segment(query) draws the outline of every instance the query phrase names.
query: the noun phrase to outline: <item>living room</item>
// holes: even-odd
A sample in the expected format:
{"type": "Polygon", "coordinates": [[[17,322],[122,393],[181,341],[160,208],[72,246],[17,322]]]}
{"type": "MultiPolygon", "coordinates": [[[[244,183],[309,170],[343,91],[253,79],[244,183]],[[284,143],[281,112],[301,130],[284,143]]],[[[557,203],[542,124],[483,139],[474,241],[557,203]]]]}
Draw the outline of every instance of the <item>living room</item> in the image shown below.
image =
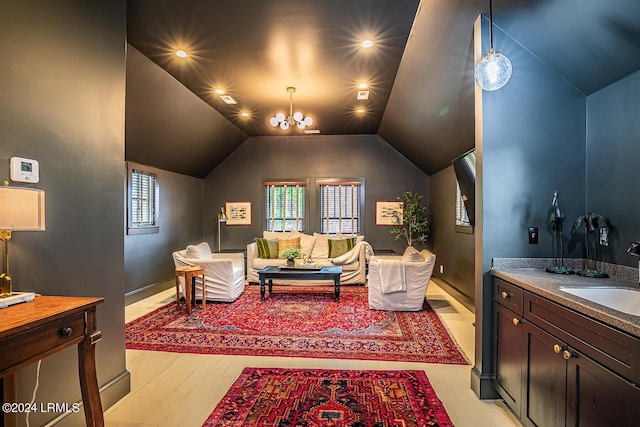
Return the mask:
{"type": "MultiPolygon", "coordinates": [[[[255,225],[248,227],[222,226],[222,250],[241,249],[260,233],[263,178],[366,178],[366,236],[376,249],[402,251],[385,227],[375,227],[375,201],[392,199],[407,190],[424,194],[433,218],[432,249],[445,269],[442,276],[436,270],[433,277],[449,285],[476,313],[476,354],[467,355],[480,372],[490,372],[487,338],[491,298],[482,290],[490,288],[491,258],[549,257],[551,237],[545,232],[547,213],[553,191],[558,189],[568,221],[589,210],[607,215],[617,228],[607,262],[637,268],[637,260],[625,253],[626,246],[640,234],[635,212],[639,202],[633,195],[635,161],[638,157],[639,73],[637,2],[620,0],[601,7],[612,10],[629,26],[618,25],[623,42],[615,38],[607,49],[615,54],[616,66],[598,63],[598,69],[609,68],[610,83],[583,91],[522,47],[518,40],[496,30],[495,41],[514,63],[514,75],[504,90],[482,96],[482,114],[461,126],[471,126],[469,148],[473,147],[474,126],[482,126],[475,143],[483,159],[481,226],[471,235],[456,234],[453,228],[455,177],[451,166],[428,174],[379,135],[353,135],[301,137],[253,137],[227,149],[222,162],[203,179],[149,166],[161,181],[162,230],[156,235],[126,236],[126,169],[125,110],[130,61],[141,61],[155,79],[171,79],[135,49],[126,49],[127,4],[124,0],[105,3],[68,2],[63,6],[49,2],[17,2],[2,5],[2,33],[8,66],[3,67],[2,159],[18,156],[40,160],[41,180],[37,187],[47,191],[46,232],[14,234],[11,243],[11,269],[16,289],[51,295],[101,296],[106,300],[98,309],[98,324],[103,334],[96,357],[104,407],[109,407],[128,390],[130,381],[124,347],[125,295],[148,286],[173,280],[172,250],[205,240],[217,251],[217,214],[226,201],[253,200],[255,225]],[[526,227],[537,226],[541,229],[539,245],[527,244],[526,227]]],[[[73,351],[65,351],[43,360],[38,400],[78,402],[80,395],[73,351]]],[[[37,370],[32,364],[18,374],[19,400],[29,402],[37,370]]],[[[572,74],[587,74],[588,68],[568,64],[572,74]]],[[[477,10],[486,13],[486,2],[477,2],[477,10]]],[[[7,162],[2,164],[3,179],[9,176],[7,162]]],[[[469,26],[466,38],[470,42],[474,28],[469,26]]],[[[495,11],[506,6],[495,1],[495,11]]],[[[566,7],[583,7],[574,1],[566,7]]],[[[281,107],[288,105],[285,92],[281,107]]],[[[473,99],[472,92],[460,97],[473,99]]]]}

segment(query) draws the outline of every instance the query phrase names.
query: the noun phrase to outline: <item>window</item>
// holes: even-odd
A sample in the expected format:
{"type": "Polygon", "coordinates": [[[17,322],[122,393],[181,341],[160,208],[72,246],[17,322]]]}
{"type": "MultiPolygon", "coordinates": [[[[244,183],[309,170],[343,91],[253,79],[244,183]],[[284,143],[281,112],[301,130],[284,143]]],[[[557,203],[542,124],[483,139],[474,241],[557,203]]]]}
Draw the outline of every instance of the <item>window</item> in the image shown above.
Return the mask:
{"type": "Polygon", "coordinates": [[[470,223],[465,206],[464,205],[464,200],[458,183],[456,180],[456,226],[464,226],[471,227],[470,223]]]}
{"type": "Polygon", "coordinates": [[[321,182],[319,186],[320,198],[320,219],[321,224],[320,229],[322,234],[335,234],[339,233],[352,234],[356,234],[360,232],[361,228],[363,196],[363,182],[360,180],[356,181],[347,181],[341,182],[337,181],[325,182],[321,182]]]}
{"type": "Polygon", "coordinates": [[[305,231],[305,196],[307,186],[305,182],[300,182],[292,181],[290,182],[265,182],[264,186],[265,190],[265,199],[266,225],[265,229],[268,231],[305,231]]]}
{"type": "Polygon", "coordinates": [[[130,169],[129,180],[128,232],[128,234],[135,234],[156,233],[159,231],[158,222],[158,190],[157,177],[155,174],[137,169],[130,169]]]}

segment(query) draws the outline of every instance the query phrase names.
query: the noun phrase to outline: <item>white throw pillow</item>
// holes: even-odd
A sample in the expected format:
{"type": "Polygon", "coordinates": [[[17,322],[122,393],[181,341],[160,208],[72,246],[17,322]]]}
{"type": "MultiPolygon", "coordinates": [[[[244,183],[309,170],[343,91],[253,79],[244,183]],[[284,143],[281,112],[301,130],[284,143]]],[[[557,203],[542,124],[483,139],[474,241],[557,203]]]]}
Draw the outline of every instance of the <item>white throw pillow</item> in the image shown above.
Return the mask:
{"type": "Polygon", "coordinates": [[[271,231],[263,231],[263,237],[269,239],[276,239],[287,240],[298,236],[294,236],[292,232],[287,231],[283,232],[281,231],[277,232],[271,231]]]}
{"type": "Polygon", "coordinates": [[[296,231],[292,232],[294,237],[300,237],[301,250],[303,254],[310,255],[312,254],[313,249],[316,242],[316,237],[296,231]]]}
{"type": "Polygon", "coordinates": [[[316,239],[315,245],[314,245],[312,254],[312,258],[316,259],[317,258],[328,258],[329,254],[328,239],[331,236],[327,235],[318,233],[314,233],[313,235],[316,239]]]}
{"type": "Polygon", "coordinates": [[[197,245],[188,245],[185,252],[185,257],[192,259],[210,259],[212,255],[210,247],[207,242],[203,242],[197,245]]]}
{"type": "Polygon", "coordinates": [[[403,255],[402,260],[404,262],[423,262],[424,260],[420,252],[415,248],[411,246],[408,246],[403,255]]]}

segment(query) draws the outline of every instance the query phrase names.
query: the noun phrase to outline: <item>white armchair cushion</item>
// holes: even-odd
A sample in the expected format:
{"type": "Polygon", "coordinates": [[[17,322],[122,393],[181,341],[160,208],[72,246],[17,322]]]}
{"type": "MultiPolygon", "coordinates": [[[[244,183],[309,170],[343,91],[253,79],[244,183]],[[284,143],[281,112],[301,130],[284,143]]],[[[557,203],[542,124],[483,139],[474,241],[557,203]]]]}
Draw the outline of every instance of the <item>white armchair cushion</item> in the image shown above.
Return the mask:
{"type": "Polygon", "coordinates": [[[402,261],[405,262],[420,262],[425,261],[425,260],[420,252],[415,248],[411,246],[410,246],[408,247],[407,247],[402,257],[402,261]]]}
{"type": "Polygon", "coordinates": [[[408,311],[418,311],[422,309],[425,296],[435,263],[436,257],[433,253],[425,249],[419,253],[423,261],[418,262],[410,261],[403,261],[401,257],[380,257],[372,256],[369,267],[368,284],[369,305],[370,309],[385,310],[408,311]],[[394,260],[401,263],[404,268],[406,291],[386,293],[385,288],[388,283],[382,283],[386,274],[380,274],[381,268],[383,263],[392,263],[394,260]]]}
{"type": "Polygon", "coordinates": [[[200,244],[194,245],[188,245],[185,252],[185,257],[192,259],[210,259],[212,254],[210,247],[207,242],[201,242],[200,244]]]}
{"type": "MultiPolygon", "coordinates": [[[[245,271],[244,264],[244,255],[241,253],[219,253],[211,254],[210,252],[208,257],[196,258],[191,258],[187,257],[187,250],[173,252],[173,256],[174,262],[176,267],[184,265],[200,265],[204,267],[205,283],[204,289],[206,299],[212,301],[227,302],[231,302],[238,298],[244,290],[245,271]]],[[[196,277],[196,289],[195,296],[197,300],[203,298],[203,285],[201,277],[196,277]]],[[[179,280],[184,296],[184,278],[180,277],[179,280]]],[[[205,246],[201,244],[191,246],[197,247],[201,250],[208,248],[208,244],[205,246]]],[[[192,249],[192,254],[194,254],[199,249],[192,249]]]]}

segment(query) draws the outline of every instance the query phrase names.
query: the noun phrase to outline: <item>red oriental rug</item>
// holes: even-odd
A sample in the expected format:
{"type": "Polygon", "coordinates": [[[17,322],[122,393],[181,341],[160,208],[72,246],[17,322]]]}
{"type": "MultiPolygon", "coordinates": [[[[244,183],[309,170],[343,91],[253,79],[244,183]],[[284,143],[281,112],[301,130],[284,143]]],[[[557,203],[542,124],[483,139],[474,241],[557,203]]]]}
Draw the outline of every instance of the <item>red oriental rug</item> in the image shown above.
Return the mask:
{"type": "Polygon", "coordinates": [[[456,364],[467,364],[466,359],[438,316],[426,301],[422,312],[397,312],[372,310],[368,308],[367,288],[343,288],[339,302],[334,301],[332,287],[274,287],[274,292],[262,303],[258,286],[248,286],[243,294],[233,303],[208,303],[203,310],[199,304],[188,316],[183,303],[177,309],[175,301],[126,324],[126,348],[131,349],[207,354],[252,355],[404,361],[456,364]]]}
{"type": "Polygon", "coordinates": [[[302,369],[246,368],[216,407],[203,426],[284,426],[383,427],[454,426],[430,384],[424,371],[381,371],[302,369]]]}

